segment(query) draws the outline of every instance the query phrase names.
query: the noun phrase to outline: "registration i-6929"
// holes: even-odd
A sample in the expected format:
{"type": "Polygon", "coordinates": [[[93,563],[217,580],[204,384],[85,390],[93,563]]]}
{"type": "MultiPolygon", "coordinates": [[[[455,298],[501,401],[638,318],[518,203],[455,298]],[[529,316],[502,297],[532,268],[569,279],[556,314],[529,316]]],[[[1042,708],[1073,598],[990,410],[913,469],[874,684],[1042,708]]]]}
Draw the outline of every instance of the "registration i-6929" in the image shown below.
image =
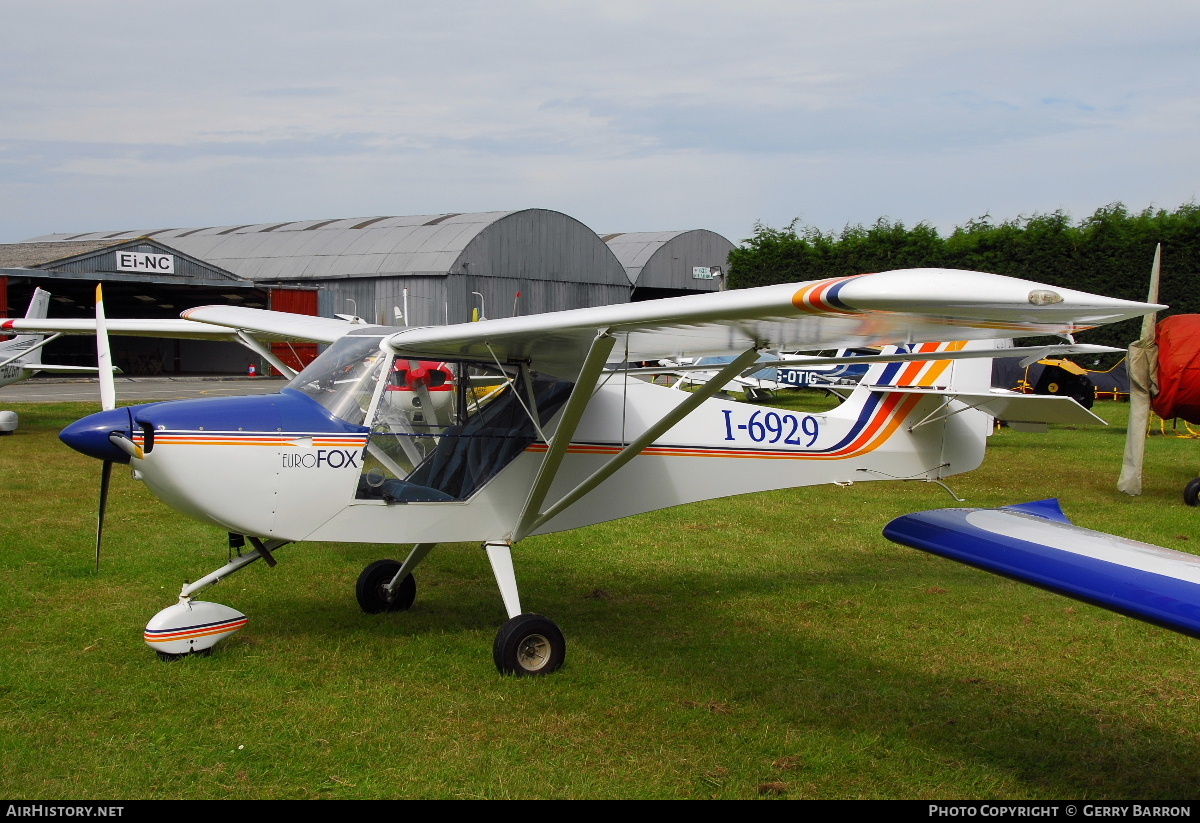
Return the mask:
{"type": "Polygon", "coordinates": [[[750,440],[755,443],[778,444],[808,448],[815,444],[820,435],[822,424],[819,416],[760,409],[756,409],[744,417],[732,409],[723,409],[722,414],[726,441],[750,440]]]}

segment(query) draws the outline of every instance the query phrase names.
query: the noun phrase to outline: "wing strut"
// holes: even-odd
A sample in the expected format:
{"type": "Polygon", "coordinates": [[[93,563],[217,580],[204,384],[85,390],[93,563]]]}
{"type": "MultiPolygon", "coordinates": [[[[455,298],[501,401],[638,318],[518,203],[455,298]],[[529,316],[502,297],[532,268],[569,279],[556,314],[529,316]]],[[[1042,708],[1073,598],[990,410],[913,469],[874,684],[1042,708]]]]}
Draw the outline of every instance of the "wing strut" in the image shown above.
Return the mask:
{"type": "MultiPolygon", "coordinates": [[[[678,406],[653,425],[600,468],[542,513],[533,516],[534,507],[527,505],[521,519],[522,524],[530,520],[526,529],[513,535],[517,539],[536,530],[573,504],[613,474],[636,456],[656,439],[673,427],[705,401],[721,390],[728,381],[758,358],[758,347],[752,347],[725,366],[709,381],[693,392],[678,406]]],[[[569,404],[575,401],[575,395],[585,387],[579,382],[573,392],[569,404]]],[[[538,484],[544,483],[548,488],[554,477],[544,478],[539,475],[538,484]]],[[[556,433],[554,446],[559,446],[559,439],[556,433]]],[[[565,438],[560,448],[565,452],[566,445],[565,438]]]]}
{"type": "Polygon", "coordinates": [[[295,376],[299,373],[280,359],[258,340],[242,329],[236,329],[236,336],[243,345],[261,356],[282,374],[290,378],[295,376]]]}
{"type": "Polygon", "coordinates": [[[598,333],[592,342],[573,390],[563,410],[560,421],[527,499],[513,535],[514,541],[520,540],[530,532],[572,438],[582,417],[616,341],[607,328],[598,333]]]}
{"type": "Polygon", "coordinates": [[[37,350],[47,345],[62,336],[62,333],[56,333],[43,340],[25,349],[23,349],[18,353],[0,363],[0,368],[20,359],[37,350]]]}

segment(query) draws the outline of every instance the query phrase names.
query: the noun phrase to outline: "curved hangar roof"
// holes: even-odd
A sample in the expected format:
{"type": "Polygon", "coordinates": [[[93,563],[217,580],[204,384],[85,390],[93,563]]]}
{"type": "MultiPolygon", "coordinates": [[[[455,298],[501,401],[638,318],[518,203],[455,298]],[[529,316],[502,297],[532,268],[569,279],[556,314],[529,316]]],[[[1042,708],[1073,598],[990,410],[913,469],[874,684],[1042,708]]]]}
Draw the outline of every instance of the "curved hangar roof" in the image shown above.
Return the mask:
{"type": "Polygon", "coordinates": [[[637,289],[664,289],[694,291],[718,290],[718,281],[707,277],[696,269],[706,270],[710,275],[712,267],[720,267],[722,271],[727,271],[729,253],[735,248],[734,244],[721,235],[708,230],[697,229],[686,231],[662,232],[639,232],[608,234],[602,237],[624,267],[628,277],[637,289]]]}
{"type": "Polygon", "coordinates": [[[542,208],[516,211],[343,219],[184,229],[166,229],[45,235],[30,242],[118,240],[149,237],[251,281],[295,281],[343,278],[457,274],[592,283],[629,287],[630,281],[614,254],[591,229],[567,215],[542,208]]]}

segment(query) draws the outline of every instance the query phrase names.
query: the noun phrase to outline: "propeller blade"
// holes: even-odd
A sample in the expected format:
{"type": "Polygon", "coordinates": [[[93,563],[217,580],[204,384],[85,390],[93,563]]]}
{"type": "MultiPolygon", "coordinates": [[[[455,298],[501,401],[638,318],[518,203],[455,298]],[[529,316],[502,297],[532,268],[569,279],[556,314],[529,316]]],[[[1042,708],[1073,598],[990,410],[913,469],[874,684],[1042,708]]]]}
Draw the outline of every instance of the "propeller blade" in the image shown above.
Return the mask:
{"type": "Polygon", "coordinates": [[[99,283],[96,288],[96,337],[98,368],[102,410],[112,410],[115,406],[115,383],[113,375],[112,360],[107,331],[103,303],[102,288],[99,283]]]}
{"type": "Polygon", "coordinates": [[[110,480],[113,463],[105,460],[102,465],[102,469],[97,524],[95,558],[96,570],[98,573],[100,566],[102,541],[103,537],[103,528],[110,480]]]}
{"type": "MultiPolygon", "coordinates": [[[[1156,391],[1157,373],[1157,345],[1155,339],[1156,312],[1144,315],[1140,339],[1130,345],[1126,362],[1130,385],[1130,413],[1121,472],[1117,485],[1119,491],[1132,496],[1141,495],[1142,487],[1145,444],[1151,409],[1150,402],[1152,393],[1156,391]]],[[[1150,302],[1157,302],[1161,269],[1161,244],[1157,244],[1153,262],[1148,297],[1150,302]]]]}

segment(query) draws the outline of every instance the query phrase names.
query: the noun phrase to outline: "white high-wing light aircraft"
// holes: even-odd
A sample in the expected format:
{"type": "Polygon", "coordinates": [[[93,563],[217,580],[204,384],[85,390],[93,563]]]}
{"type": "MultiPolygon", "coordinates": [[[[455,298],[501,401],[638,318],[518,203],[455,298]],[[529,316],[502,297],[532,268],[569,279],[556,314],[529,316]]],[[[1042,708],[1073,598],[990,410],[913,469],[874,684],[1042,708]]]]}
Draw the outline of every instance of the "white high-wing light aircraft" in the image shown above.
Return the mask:
{"type": "MultiPolygon", "coordinates": [[[[59,336],[55,334],[48,337],[45,333],[20,334],[10,340],[0,342],[0,387],[29,378],[40,372],[72,374],[95,374],[98,370],[93,367],[48,364],[41,362],[40,350],[59,336]]],[[[51,293],[36,287],[24,319],[30,323],[39,323],[47,317],[51,293]]],[[[0,324],[0,331],[10,330],[8,323],[17,321],[6,321],[0,324]]]]}
{"type": "MultiPolygon", "coordinates": [[[[104,479],[114,462],[125,464],[163,502],[254,546],[224,567],[182,588],[178,603],[155,615],[145,630],[145,640],[164,657],[205,651],[247,621],[232,608],[192,599],[196,593],[260,558],[272,565],[281,546],[303,540],[412,544],[404,561],[384,559],[367,566],[357,582],[357,602],[368,613],[408,609],[417,594],[412,572],[438,542],[478,541],[487,551],[508,618],[494,641],[494,663],[505,674],[546,674],[563,665],[566,641],[554,621],[522,609],[510,549],[525,537],[570,529],[695,501],[785,487],[900,478],[937,481],[980,465],[993,416],[1032,423],[1092,417],[1069,398],[997,394],[989,389],[992,338],[1063,334],[1144,314],[1155,307],[980,272],[912,269],[447,326],[397,329],[220,306],[188,310],[182,323],[202,323],[230,334],[304,337],[333,345],[277,394],[164,402],[114,409],[105,324],[99,301],[96,324],[105,410],[70,425],[60,436],[70,447],[104,461],[104,479]],[[766,351],[791,351],[891,345],[841,407],[821,414],[790,413],[719,400],[712,395],[766,351]],[[675,391],[605,369],[605,362],[729,355],[735,358],[693,393],[675,391]]],[[[1044,356],[1046,348],[1007,349],[1006,355],[1044,356]]]]}

